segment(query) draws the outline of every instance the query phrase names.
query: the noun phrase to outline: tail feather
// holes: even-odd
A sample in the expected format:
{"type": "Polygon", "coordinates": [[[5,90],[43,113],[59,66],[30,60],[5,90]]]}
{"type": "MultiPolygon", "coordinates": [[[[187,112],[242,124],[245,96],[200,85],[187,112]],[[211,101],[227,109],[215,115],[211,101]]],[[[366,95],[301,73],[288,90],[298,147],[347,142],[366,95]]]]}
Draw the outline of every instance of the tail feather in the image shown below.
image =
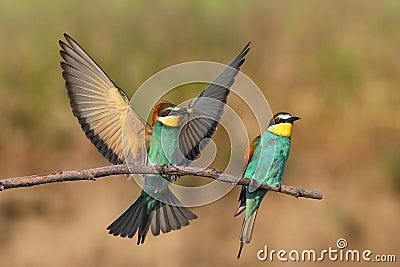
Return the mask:
{"type": "Polygon", "coordinates": [[[151,212],[146,211],[148,199],[144,195],[140,195],[138,199],[121,215],[111,224],[107,228],[107,229],[111,235],[132,238],[137,232],[138,236],[137,244],[144,243],[147,234],[150,228],[153,235],[156,236],[160,234],[160,232],[167,233],[173,230],[177,230],[190,224],[190,220],[197,219],[196,215],[184,207],[181,207],[178,199],[171,192],[168,195],[169,205],[158,201],[151,212]]]}
{"type": "Polygon", "coordinates": [[[183,221],[187,221],[189,223],[188,221],[193,220],[197,218],[197,216],[188,209],[185,208],[181,206],[180,202],[175,196],[173,193],[169,194],[169,201],[170,203],[174,203],[173,207],[180,211],[180,212],[186,220],[180,221],[181,225],[183,222],[183,221]]]}
{"type": "Polygon", "coordinates": [[[159,202],[158,202],[156,207],[154,211],[153,209],[151,223],[151,229],[152,233],[154,236],[158,236],[160,233],[160,207],[161,203],[159,202]]]}
{"type": "Polygon", "coordinates": [[[138,211],[137,207],[136,209],[132,209],[132,212],[131,212],[125,216],[125,220],[121,221],[120,226],[121,237],[125,237],[129,235],[129,234],[135,226],[137,229],[138,225],[135,220],[128,221],[130,220],[127,219],[133,216],[134,218],[138,211]],[[121,227],[122,225],[126,225],[126,227],[121,227]],[[135,224],[136,222],[136,226],[135,224]]]}
{"type": "Polygon", "coordinates": [[[123,214],[110,225],[107,229],[111,229],[110,230],[110,234],[113,234],[115,236],[120,235],[121,237],[125,237],[130,234],[133,230],[135,233],[138,227],[138,220],[130,220],[130,218],[138,218],[137,213],[142,211],[139,208],[139,204],[142,200],[142,196],[140,196],[123,214]],[[136,224],[136,230],[135,227],[132,227],[136,224]]]}
{"type": "Polygon", "coordinates": [[[178,222],[180,221],[178,221],[173,208],[171,207],[173,206],[167,206],[167,209],[169,209],[169,212],[167,213],[169,222],[170,222],[172,230],[173,229],[180,229],[181,227],[180,223],[178,222]]]}
{"type": "Polygon", "coordinates": [[[140,224],[140,218],[142,218],[142,213],[146,212],[143,209],[143,208],[138,207],[137,210],[137,212],[131,217],[127,217],[127,222],[131,218],[132,223],[133,221],[131,228],[127,228],[128,232],[127,238],[133,238],[133,237],[139,228],[140,224]]]}
{"type": "Polygon", "coordinates": [[[121,236],[124,237],[129,236],[130,233],[137,230],[139,226],[139,220],[129,220],[129,218],[136,218],[141,211],[142,210],[138,207],[141,205],[136,205],[136,206],[132,208],[132,212],[126,216],[125,215],[125,220],[121,222],[121,225],[126,225],[125,229],[121,227],[121,236]]]}
{"type": "Polygon", "coordinates": [[[239,206],[234,215],[234,217],[238,216],[239,215],[244,211],[246,210],[246,186],[242,186],[242,187],[238,201],[239,202],[239,206]]]}
{"type": "Polygon", "coordinates": [[[150,215],[145,212],[142,212],[142,217],[139,226],[138,234],[138,238],[137,245],[142,244],[143,244],[151,223],[151,220],[150,215]]]}
{"type": "Polygon", "coordinates": [[[239,253],[238,251],[237,259],[239,259],[243,248],[244,243],[240,242],[239,253]]]}
{"type": "Polygon", "coordinates": [[[235,212],[234,217],[236,217],[246,210],[246,206],[244,205],[240,205],[236,211],[235,212]]]}
{"type": "Polygon", "coordinates": [[[177,218],[177,219],[181,225],[182,227],[188,225],[189,223],[189,222],[188,218],[186,218],[178,207],[174,206],[173,207],[174,211],[175,209],[175,214],[177,218]]]}
{"type": "Polygon", "coordinates": [[[177,207],[182,214],[186,219],[187,220],[193,220],[197,218],[197,215],[196,215],[189,210],[185,208],[181,207],[177,207]]]}
{"type": "Polygon", "coordinates": [[[167,233],[171,231],[171,227],[168,220],[166,213],[166,211],[165,206],[160,206],[159,211],[160,209],[160,226],[161,230],[163,233],[167,233]]]}
{"type": "Polygon", "coordinates": [[[256,217],[258,209],[248,218],[244,218],[241,230],[239,239],[240,241],[240,248],[237,257],[239,260],[243,246],[245,244],[249,243],[252,237],[253,230],[256,217]]]}

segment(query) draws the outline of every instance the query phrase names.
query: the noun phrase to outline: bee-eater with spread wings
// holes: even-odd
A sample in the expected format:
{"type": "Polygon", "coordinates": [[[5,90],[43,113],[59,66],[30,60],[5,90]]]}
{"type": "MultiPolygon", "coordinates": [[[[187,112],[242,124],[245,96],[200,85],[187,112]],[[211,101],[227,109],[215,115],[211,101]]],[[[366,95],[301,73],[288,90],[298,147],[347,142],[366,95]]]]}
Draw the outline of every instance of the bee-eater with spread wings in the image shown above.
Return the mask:
{"type": "MultiPolygon", "coordinates": [[[[103,156],[113,164],[128,163],[142,165],[187,165],[198,156],[204,146],[200,147],[200,142],[212,137],[221,118],[232,85],[249,49],[249,43],[244,48],[233,60],[225,70],[186,108],[181,108],[169,102],[161,102],[154,108],[151,125],[147,124],[132,108],[126,95],[107,75],[85,51],[68,35],[64,34],[67,43],[60,41],[61,50],[60,54],[64,61],[61,65],[71,107],[74,115],[78,120],[83,131],[103,156]]],[[[168,183],[175,178],[170,175],[145,175],[145,185],[138,199],[118,218],[108,227],[109,233],[118,236],[131,238],[138,232],[138,244],[143,243],[150,228],[154,236],[174,230],[189,225],[189,221],[198,217],[181,205],[179,201],[168,188],[168,183]]]]}

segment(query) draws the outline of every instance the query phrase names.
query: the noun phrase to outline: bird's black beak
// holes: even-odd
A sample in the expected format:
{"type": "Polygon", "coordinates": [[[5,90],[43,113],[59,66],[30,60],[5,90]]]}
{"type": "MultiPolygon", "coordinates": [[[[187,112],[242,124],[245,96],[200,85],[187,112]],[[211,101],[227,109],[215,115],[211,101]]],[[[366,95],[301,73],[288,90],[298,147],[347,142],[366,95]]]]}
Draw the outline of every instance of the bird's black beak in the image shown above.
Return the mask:
{"type": "Polygon", "coordinates": [[[300,120],[301,118],[296,116],[292,116],[286,120],[288,120],[288,121],[292,123],[297,120],[300,120]]]}

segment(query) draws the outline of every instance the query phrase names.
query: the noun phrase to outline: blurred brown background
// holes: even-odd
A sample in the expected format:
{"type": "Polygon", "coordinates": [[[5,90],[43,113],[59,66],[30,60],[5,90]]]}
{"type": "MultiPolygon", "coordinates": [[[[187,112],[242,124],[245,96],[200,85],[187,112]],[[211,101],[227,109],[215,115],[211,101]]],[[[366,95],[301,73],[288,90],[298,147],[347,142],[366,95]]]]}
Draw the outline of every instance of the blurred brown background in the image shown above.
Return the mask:
{"type": "MultiPolygon", "coordinates": [[[[155,238],[150,235],[143,246],[136,246],[136,240],[116,238],[107,234],[104,228],[135,199],[140,191],[135,184],[121,176],[101,179],[96,182],[74,182],[10,190],[0,193],[0,266],[238,266],[261,265],[278,266],[280,262],[259,262],[255,254],[267,244],[272,249],[314,249],[318,251],[336,246],[336,240],[341,237],[346,238],[350,249],[370,249],[376,254],[396,254],[399,262],[400,235],[398,231],[400,204],[399,192],[400,182],[400,71],[399,48],[400,2],[391,0],[377,1],[202,1],[198,3],[176,0],[165,3],[147,1],[141,4],[126,0],[85,2],[79,1],[20,1],[2,0],[0,6],[0,178],[60,170],[83,169],[108,164],[84,136],[70,109],[59,66],[58,41],[66,31],[81,43],[112,78],[131,95],[144,80],[165,67],[191,60],[206,60],[226,62],[249,40],[253,41],[252,49],[242,70],[262,88],[274,111],[287,110],[303,118],[295,127],[292,150],[283,183],[324,191],[324,201],[297,199],[278,194],[269,194],[259,213],[252,242],[245,247],[240,261],[236,259],[241,218],[233,218],[239,187],[214,204],[194,209],[200,217],[187,228],[155,238]]],[[[334,266],[343,266],[345,262],[336,262],[334,266]]],[[[253,130],[251,137],[259,134],[253,130]]],[[[216,142],[223,137],[216,135],[216,142]]]]}

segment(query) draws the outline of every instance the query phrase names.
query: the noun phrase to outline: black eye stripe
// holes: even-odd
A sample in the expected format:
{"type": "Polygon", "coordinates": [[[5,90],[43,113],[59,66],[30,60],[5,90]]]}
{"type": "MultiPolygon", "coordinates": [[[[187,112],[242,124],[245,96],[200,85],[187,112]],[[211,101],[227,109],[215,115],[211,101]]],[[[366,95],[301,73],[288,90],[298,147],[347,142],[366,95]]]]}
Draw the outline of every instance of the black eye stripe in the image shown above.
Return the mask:
{"type": "Polygon", "coordinates": [[[278,117],[279,114],[275,114],[275,116],[270,120],[269,125],[270,126],[283,123],[291,123],[292,125],[292,121],[289,119],[291,118],[289,114],[284,113],[280,113],[284,115],[289,115],[289,117],[287,118],[278,117]]]}
{"type": "Polygon", "coordinates": [[[165,109],[167,110],[162,110],[159,112],[159,116],[162,117],[168,116],[171,112],[171,110],[169,109],[165,109]]]}

